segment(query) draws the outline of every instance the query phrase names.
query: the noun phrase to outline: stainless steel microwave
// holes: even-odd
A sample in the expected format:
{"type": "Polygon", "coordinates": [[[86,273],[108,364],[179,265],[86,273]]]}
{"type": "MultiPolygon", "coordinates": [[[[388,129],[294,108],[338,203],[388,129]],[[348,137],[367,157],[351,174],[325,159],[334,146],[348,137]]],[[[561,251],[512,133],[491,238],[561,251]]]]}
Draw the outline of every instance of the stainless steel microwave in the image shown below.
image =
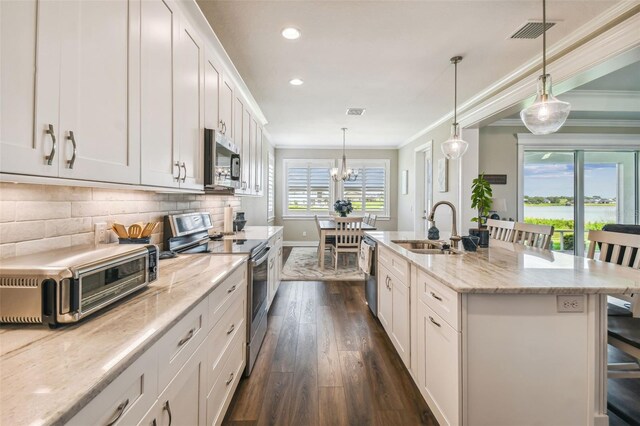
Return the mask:
{"type": "Polygon", "coordinates": [[[78,246],[67,249],[5,259],[0,264],[0,323],[42,323],[54,327],[60,324],[73,323],[110,305],[120,299],[142,288],[158,278],[158,248],[154,245],[106,245],[102,246],[78,246]]]}
{"type": "Polygon", "coordinates": [[[204,152],[205,190],[214,190],[224,188],[239,188],[241,176],[241,164],[239,148],[222,133],[211,129],[204,129],[204,136],[205,147],[204,152]]]}

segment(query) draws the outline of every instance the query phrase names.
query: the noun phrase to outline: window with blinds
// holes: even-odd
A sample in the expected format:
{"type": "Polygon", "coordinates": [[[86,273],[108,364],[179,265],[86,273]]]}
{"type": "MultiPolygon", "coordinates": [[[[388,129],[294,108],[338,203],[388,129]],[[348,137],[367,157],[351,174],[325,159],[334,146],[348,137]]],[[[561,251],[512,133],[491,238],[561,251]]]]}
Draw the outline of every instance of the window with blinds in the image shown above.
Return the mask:
{"type": "Polygon", "coordinates": [[[323,214],[328,213],[332,202],[331,180],[330,173],[332,165],[331,161],[320,162],[316,162],[301,160],[285,160],[286,178],[286,189],[285,212],[290,215],[304,215],[323,214]]]}
{"type": "Polygon", "coordinates": [[[268,220],[272,220],[275,216],[275,160],[273,154],[269,151],[268,158],[267,195],[268,220]]]}
{"type": "Polygon", "coordinates": [[[354,169],[358,170],[358,178],[354,181],[348,181],[343,183],[343,198],[351,201],[355,212],[366,213],[372,213],[384,216],[388,216],[388,176],[389,162],[386,160],[360,160],[351,162],[350,166],[354,169]]]}

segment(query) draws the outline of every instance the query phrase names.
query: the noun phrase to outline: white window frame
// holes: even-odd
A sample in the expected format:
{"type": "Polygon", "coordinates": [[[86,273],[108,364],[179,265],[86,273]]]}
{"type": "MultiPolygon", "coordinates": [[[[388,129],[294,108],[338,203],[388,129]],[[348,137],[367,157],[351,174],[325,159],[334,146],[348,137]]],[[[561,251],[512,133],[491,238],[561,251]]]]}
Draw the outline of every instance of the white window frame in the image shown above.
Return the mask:
{"type": "Polygon", "coordinates": [[[301,159],[283,159],[283,180],[284,194],[282,204],[283,219],[309,219],[316,215],[324,217],[329,216],[333,208],[333,203],[335,199],[335,186],[331,180],[329,182],[329,203],[327,211],[316,211],[292,212],[288,210],[289,192],[289,185],[287,180],[289,167],[307,167],[311,166],[318,167],[325,167],[331,170],[334,166],[334,161],[330,159],[323,160],[301,159]]]}
{"type": "Polygon", "coordinates": [[[275,175],[275,158],[272,152],[270,151],[268,152],[267,173],[267,219],[271,224],[275,219],[275,175]],[[270,211],[269,207],[273,208],[270,211]]]}
{"type": "MultiPolygon", "coordinates": [[[[389,220],[390,216],[390,176],[391,172],[390,167],[390,159],[352,159],[354,160],[347,159],[347,166],[353,169],[371,167],[384,167],[385,171],[385,208],[383,212],[377,211],[360,211],[356,212],[354,209],[354,214],[359,213],[363,214],[367,213],[376,214],[378,220],[389,220]]],[[[342,182],[338,182],[335,194],[337,194],[337,199],[341,199],[344,195],[344,187],[342,182]]],[[[334,167],[339,167],[338,160],[336,160],[334,167]]]]}

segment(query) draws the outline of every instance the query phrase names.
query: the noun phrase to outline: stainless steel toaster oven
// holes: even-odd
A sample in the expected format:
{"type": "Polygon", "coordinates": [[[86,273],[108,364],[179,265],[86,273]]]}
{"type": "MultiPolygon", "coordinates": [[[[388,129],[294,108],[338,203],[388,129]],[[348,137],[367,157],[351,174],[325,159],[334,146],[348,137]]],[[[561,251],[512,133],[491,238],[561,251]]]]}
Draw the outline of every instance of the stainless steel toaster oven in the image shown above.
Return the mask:
{"type": "Polygon", "coordinates": [[[73,323],[144,287],[149,283],[157,279],[158,267],[158,248],[154,245],[107,245],[103,246],[79,246],[66,249],[0,260],[0,323],[42,323],[54,327],[60,324],[73,323]]]}

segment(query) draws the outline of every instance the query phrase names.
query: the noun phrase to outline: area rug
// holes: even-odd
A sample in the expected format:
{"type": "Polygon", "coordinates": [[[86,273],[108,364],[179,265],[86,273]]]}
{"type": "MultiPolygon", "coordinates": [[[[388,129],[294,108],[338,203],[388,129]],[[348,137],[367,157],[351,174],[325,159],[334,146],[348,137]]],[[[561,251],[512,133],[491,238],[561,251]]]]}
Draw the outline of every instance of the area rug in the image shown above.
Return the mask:
{"type": "Polygon", "coordinates": [[[343,258],[348,255],[342,254],[339,256],[338,269],[334,271],[333,259],[328,250],[325,254],[325,269],[321,270],[318,264],[317,247],[293,247],[291,252],[282,270],[281,279],[284,281],[352,281],[364,279],[364,274],[359,270],[355,253],[350,254],[348,265],[343,265],[343,258]]]}

